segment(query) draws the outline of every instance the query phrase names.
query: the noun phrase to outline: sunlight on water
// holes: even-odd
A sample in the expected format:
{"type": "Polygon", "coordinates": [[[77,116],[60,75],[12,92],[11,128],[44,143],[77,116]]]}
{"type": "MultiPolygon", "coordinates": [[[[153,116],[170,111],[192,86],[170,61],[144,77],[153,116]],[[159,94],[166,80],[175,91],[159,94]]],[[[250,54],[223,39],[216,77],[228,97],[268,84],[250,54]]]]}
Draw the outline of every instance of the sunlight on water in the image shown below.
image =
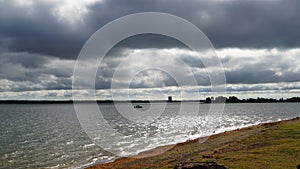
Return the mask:
{"type": "MultiPolygon", "coordinates": [[[[32,104],[28,105],[0,105],[0,168],[39,168],[43,167],[56,168],[73,168],[85,166],[91,164],[113,160],[116,156],[103,150],[104,149],[114,152],[117,152],[124,156],[131,155],[160,146],[184,141],[221,132],[256,124],[264,122],[275,121],[295,117],[300,115],[300,103],[260,104],[227,104],[222,117],[212,117],[208,114],[209,104],[201,104],[198,116],[184,116],[178,114],[179,104],[173,103],[167,105],[165,111],[156,118],[152,118],[148,120],[133,121],[127,119],[116,111],[115,107],[111,104],[104,104],[100,106],[107,123],[122,136],[122,138],[103,132],[97,137],[90,139],[81,127],[77,118],[72,104],[46,105],[36,105],[32,104]],[[96,144],[101,142],[102,148],[96,144]]],[[[194,103],[189,106],[195,106],[194,103]]]]}

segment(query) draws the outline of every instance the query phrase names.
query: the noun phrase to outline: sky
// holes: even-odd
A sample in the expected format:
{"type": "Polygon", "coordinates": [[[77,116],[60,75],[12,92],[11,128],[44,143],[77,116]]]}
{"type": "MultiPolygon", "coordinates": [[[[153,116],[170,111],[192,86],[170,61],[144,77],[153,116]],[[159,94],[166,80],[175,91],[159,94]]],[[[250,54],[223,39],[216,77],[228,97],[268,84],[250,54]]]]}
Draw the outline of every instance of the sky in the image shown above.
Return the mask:
{"type": "MultiPolygon", "coordinates": [[[[75,62],[82,47],[92,34],[106,24],[123,16],[140,12],[160,12],[167,13],[181,17],[192,23],[205,33],[215,48],[217,54],[223,65],[226,77],[227,92],[226,96],[234,95],[241,98],[258,97],[266,97],[283,98],[299,96],[300,90],[300,1],[294,0],[285,1],[281,0],[246,1],[240,0],[191,0],[187,1],[179,0],[154,0],[148,1],[132,0],[128,1],[120,0],[64,0],[0,0],[0,100],[47,100],[72,99],[72,81],[75,62]]],[[[191,85],[188,80],[181,87],[168,72],[156,69],[148,69],[136,73],[128,88],[118,89],[118,99],[166,99],[169,94],[176,99],[204,99],[205,97],[219,95],[211,92],[210,80],[207,74],[210,67],[205,67],[190,49],[176,39],[156,34],[145,34],[135,36],[125,39],[112,48],[98,68],[96,82],[96,99],[111,99],[111,84],[113,75],[117,68],[123,72],[123,76],[127,77],[127,72],[131,72],[152,62],[162,64],[174,73],[179,74],[183,81],[191,75],[195,77],[198,85],[191,85]],[[181,63],[175,58],[179,58],[192,69],[190,74],[181,70],[181,63]],[[120,64],[124,58],[131,58],[138,61],[129,63],[125,66],[120,64]],[[183,92],[186,97],[181,98],[183,92]],[[200,92],[200,98],[196,93],[200,92]]],[[[86,91],[73,91],[73,95],[80,95],[84,99],[90,99],[86,91]]],[[[87,62],[88,67],[96,66],[91,62],[87,62]]]]}

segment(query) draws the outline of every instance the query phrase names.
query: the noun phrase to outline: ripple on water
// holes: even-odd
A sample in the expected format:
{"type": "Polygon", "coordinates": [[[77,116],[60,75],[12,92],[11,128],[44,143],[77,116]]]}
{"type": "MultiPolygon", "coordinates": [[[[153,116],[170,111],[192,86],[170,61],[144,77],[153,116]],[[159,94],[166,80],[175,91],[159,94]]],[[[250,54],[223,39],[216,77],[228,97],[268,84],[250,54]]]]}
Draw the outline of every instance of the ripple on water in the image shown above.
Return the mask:
{"type": "MultiPolygon", "coordinates": [[[[0,168],[40,168],[44,167],[51,168],[75,168],[108,161],[117,158],[99,147],[86,135],[78,122],[76,114],[72,105],[0,105],[0,163],[3,164],[0,168]]],[[[185,116],[175,116],[178,105],[174,104],[168,105],[163,116],[150,121],[130,122],[121,118],[119,115],[109,117],[112,127],[120,132],[123,136],[122,140],[113,140],[113,138],[118,139],[117,136],[110,133],[106,133],[101,137],[94,138],[95,142],[101,141],[107,150],[116,150],[120,151],[122,155],[131,155],[160,146],[176,143],[199,137],[243,127],[260,123],[280,120],[299,116],[300,104],[288,104],[274,104],[230,104],[226,105],[223,116],[217,118],[213,117],[209,118],[185,116]]],[[[105,109],[106,113],[111,115],[116,111],[111,105],[107,104],[105,109]]],[[[201,105],[200,111],[204,113],[209,110],[209,105],[201,105]]]]}

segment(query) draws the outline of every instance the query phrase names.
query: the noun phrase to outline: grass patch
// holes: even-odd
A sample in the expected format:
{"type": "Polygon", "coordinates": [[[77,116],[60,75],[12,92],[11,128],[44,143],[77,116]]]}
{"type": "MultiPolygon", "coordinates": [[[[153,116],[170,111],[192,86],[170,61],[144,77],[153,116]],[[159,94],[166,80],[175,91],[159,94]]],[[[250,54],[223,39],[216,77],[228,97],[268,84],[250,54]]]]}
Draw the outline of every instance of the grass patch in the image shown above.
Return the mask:
{"type": "MultiPolygon", "coordinates": [[[[271,129],[269,129],[260,134],[252,136],[246,139],[239,143],[240,144],[246,145],[245,148],[235,152],[226,151],[220,155],[221,158],[217,161],[221,162],[231,168],[260,168],[289,169],[287,168],[295,169],[298,164],[300,164],[300,124],[299,119],[297,122],[278,125],[271,129]]],[[[238,146],[237,144],[232,146],[238,146]]]]}
{"type": "Polygon", "coordinates": [[[295,169],[298,164],[300,164],[300,118],[287,121],[256,126],[235,131],[228,132],[213,136],[204,143],[200,143],[196,141],[192,141],[178,145],[166,152],[157,156],[139,159],[124,159],[114,163],[109,164],[99,165],[99,168],[126,168],[139,169],[143,167],[146,168],[167,169],[174,168],[175,165],[181,162],[216,162],[219,164],[224,165],[232,169],[260,169],[264,168],[279,169],[295,169]]]}

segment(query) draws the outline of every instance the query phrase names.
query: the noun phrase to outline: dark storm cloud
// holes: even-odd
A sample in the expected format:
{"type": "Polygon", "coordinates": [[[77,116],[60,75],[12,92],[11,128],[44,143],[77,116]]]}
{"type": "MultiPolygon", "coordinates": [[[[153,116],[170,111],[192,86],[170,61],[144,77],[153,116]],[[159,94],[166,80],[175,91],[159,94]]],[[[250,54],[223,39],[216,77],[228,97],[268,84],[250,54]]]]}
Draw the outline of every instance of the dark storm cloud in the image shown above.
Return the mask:
{"type": "MultiPolygon", "coordinates": [[[[238,1],[234,0],[224,1],[188,1],[176,0],[171,3],[168,1],[138,1],[140,0],[128,1],[110,0],[90,6],[90,12],[88,15],[90,25],[96,27],[124,15],[139,12],[164,12],[177,15],[190,21],[203,30],[212,41],[215,46],[220,47],[260,47],[294,47],[300,45],[300,35],[299,31],[300,26],[300,22],[297,22],[300,11],[300,2],[295,0],[293,1],[238,1]]],[[[149,39],[149,45],[153,45],[149,39]]]]}
{"type": "MultiPolygon", "coordinates": [[[[73,69],[72,65],[63,65],[65,66],[56,65],[54,68],[48,65],[54,60],[50,57],[37,54],[32,54],[25,52],[20,53],[2,53],[0,56],[0,79],[6,79],[16,81],[26,81],[39,82],[40,78],[51,75],[57,77],[71,77],[73,69]]],[[[59,61],[64,62],[63,59],[59,61]]]]}
{"type": "Polygon", "coordinates": [[[190,67],[201,68],[205,68],[205,66],[202,61],[199,57],[195,57],[188,55],[182,55],[180,58],[182,61],[190,67]]]}
{"type": "Polygon", "coordinates": [[[47,62],[48,64],[49,59],[50,58],[39,55],[35,54],[31,54],[24,52],[20,53],[14,54],[11,53],[3,54],[1,57],[2,62],[9,62],[11,63],[20,65],[25,68],[39,68],[43,67],[47,62]]]}
{"type": "Polygon", "coordinates": [[[39,90],[46,89],[44,90],[65,89],[71,89],[71,85],[72,81],[71,78],[73,71],[73,62],[66,60],[62,60],[56,59],[55,61],[52,57],[36,54],[32,54],[25,52],[18,53],[2,53],[0,56],[0,84],[6,86],[4,90],[4,88],[0,88],[1,91],[25,91],[39,90]]]}
{"type": "MultiPolygon", "coordinates": [[[[203,31],[217,48],[247,48],[251,50],[255,48],[296,48],[300,46],[300,24],[299,20],[300,12],[300,1],[293,0],[289,1],[239,1],[235,0],[221,1],[217,0],[213,1],[184,1],[180,0],[166,1],[156,0],[146,1],[134,0],[130,1],[118,0],[105,0],[83,7],[87,11],[81,14],[78,10],[74,14],[79,14],[79,18],[72,15],[64,14],[62,19],[57,10],[61,3],[53,1],[33,1],[31,5],[21,5],[13,1],[0,1],[0,80],[5,80],[6,87],[0,87],[1,91],[51,90],[71,89],[71,79],[73,71],[73,60],[77,58],[79,51],[87,39],[97,30],[107,23],[122,16],[138,12],[164,12],[176,15],[184,18],[196,25],[203,31]]],[[[243,84],[293,82],[300,82],[298,54],[292,54],[292,58],[284,52],[277,55],[266,55],[257,57],[253,56],[247,58],[242,55],[235,57],[229,55],[222,58],[226,71],[227,82],[231,84],[243,84]],[[253,59],[254,63],[245,61],[253,59]],[[240,67],[235,68],[236,64],[240,67]]],[[[108,53],[110,57],[99,67],[96,82],[96,89],[109,89],[114,71],[120,62],[120,58],[128,56],[135,49],[187,48],[180,42],[172,38],[151,34],[132,36],[122,41],[108,53]]],[[[136,88],[143,88],[169,86],[176,86],[174,79],[168,76],[162,76],[156,79],[151,76],[156,73],[145,73],[138,77],[129,87],[136,88]]],[[[209,85],[209,78],[201,69],[205,68],[198,58],[186,54],[179,57],[193,69],[199,68],[200,72],[194,71],[198,85],[209,85]]],[[[256,90],[263,89],[263,85],[257,86],[246,90],[256,90]]],[[[181,68],[175,63],[171,66],[180,73],[181,68]]],[[[166,59],[162,55],[161,62],[166,59]]],[[[129,66],[125,69],[129,70],[133,68],[129,66]]],[[[287,91],[294,87],[287,87],[287,91]]],[[[183,73],[182,78],[186,78],[183,73]]]]}
{"type": "Polygon", "coordinates": [[[14,4],[14,1],[2,1],[0,4],[0,37],[2,41],[1,46],[8,51],[13,52],[24,52],[37,53],[45,55],[50,55],[63,58],[75,58],[77,55],[87,36],[79,24],[71,27],[64,21],[59,20],[53,13],[53,9],[57,5],[46,1],[36,1],[33,6],[22,6],[14,4]]]}
{"type": "Polygon", "coordinates": [[[274,71],[268,70],[255,70],[243,69],[241,70],[235,70],[226,72],[226,79],[227,83],[232,84],[245,84],[264,83],[279,82],[283,80],[281,79],[280,81],[280,77],[276,76],[274,71]]]}
{"type": "MultiPolygon", "coordinates": [[[[295,0],[287,1],[238,1],[234,0],[224,1],[184,1],[180,0],[168,1],[160,1],[156,0],[146,1],[132,0],[134,1],[110,0],[104,0],[104,1],[87,6],[87,12],[81,15],[83,21],[79,23],[73,17],[68,18],[74,21],[73,25],[55,15],[54,9],[58,7],[59,3],[48,1],[34,1],[32,6],[21,6],[14,3],[16,1],[2,1],[0,5],[0,36],[1,48],[14,52],[20,52],[24,51],[64,58],[72,59],[76,58],[82,46],[91,34],[105,24],[124,15],[140,12],[164,12],[177,15],[190,21],[196,25],[206,33],[216,47],[252,47],[256,48],[271,47],[295,47],[300,45],[300,23],[298,21],[300,14],[300,2],[295,0]]],[[[119,45],[123,47],[136,48],[154,47],[159,48],[182,46],[167,38],[150,35],[144,37],[142,36],[133,38],[127,42],[119,45]]]]}

